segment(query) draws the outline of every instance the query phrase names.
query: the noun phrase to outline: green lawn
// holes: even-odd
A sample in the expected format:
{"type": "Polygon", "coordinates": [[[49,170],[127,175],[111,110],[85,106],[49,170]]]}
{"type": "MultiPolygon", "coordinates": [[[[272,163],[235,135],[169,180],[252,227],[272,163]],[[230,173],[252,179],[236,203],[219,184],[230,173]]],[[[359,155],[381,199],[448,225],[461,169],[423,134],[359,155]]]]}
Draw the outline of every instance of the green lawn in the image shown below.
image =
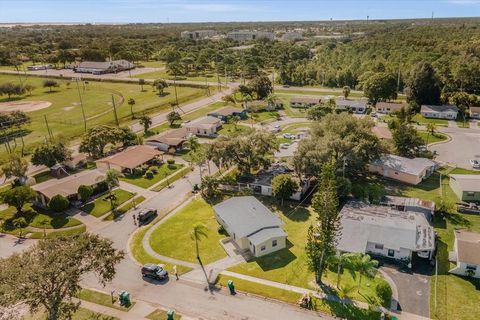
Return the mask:
{"type": "MultiPolygon", "coordinates": [[[[31,95],[27,94],[21,97],[20,101],[47,101],[53,103],[50,107],[28,113],[31,118],[31,123],[25,127],[26,131],[24,138],[26,152],[31,152],[38,143],[43,143],[45,138],[48,134],[45,122],[44,115],[46,116],[51,130],[54,135],[62,134],[65,139],[71,141],[81,136],[84,132],[82,110],[76,84],[69,79],[61,80],[55,80],[61,85],[50,93],[42,87],[43,78],[30,76],[23,80],[23,84],[28,83],[36,87],[31,95]]],[[[114,116],[112,106],[112,94],[115,100],[119,120],[123,124],[131,123],[130,106],[125,102],[132,97],[136,102],[133,108],[136,114],[151,113],[169,110],[171,102],[176,101],[173,92],[173,86],[165,90],[166,94],[161,97],[147,85],[142,93],[138,84],[89,81],[84,90],[83,85],[80,87],[88,128],[101,124],[114,124],[114,116]]],[[[192,87],[177,87],[179,103],[184,103],[195,99],[204,96],[206,90],[192,87]]],[[[0,74],[0,83],[10,82],[19,83],[19,76],[0,74]]],[[[20,151],[23,145],[18,137],[16,143],[12,142],[11,147],[16,146],[16,150],[20,151]]],[[[7,156],[3,147],[0,153],[0,160],[7,156]]],[[[1,97],[0,102],[7,102],[7,97],[1,97]]]]}
{"type": "Polygon", "coordinates": [[[442,133],[436,132],[433,135],[428,133],[427,131],[418,130],[418,133],[419,135],[425,143],[426,144],[430,144],[448,140],[448,136],[442,133]]]}
{"type": "MultiPolygon", "coordinates": [[[[77,227],[66,229],[61,229],[54,231],[46,233],[46,238],[67,237],[77,235],[86,232],[86,226],[82,224],[83,225],[81,225],[77,227]]],[[[29,238],[34,239],[40,239],[45,237],[45,235],[43,231],[39,231],[30,233],[29,238]]]]}
{"type": "Polygon", "coordinates": [[[243,125],[237,124],[236,126],[233,124],[223,124],[221,129],[217,132],[219,136],[220,135],[229,136],[234,136],[250,132],[253,128],[243,125]]]}
{"type": "MultiPolygon", "coordinates": [[[[119,318],[110,316],[100,313],[94,312],[90,310],[80,307],[73,315],[71,319],[72,320],[120,320],[119,318]]],[[[45,320],[47,316],[45,312],[37,312],[37,313],[33,315],[29,315],[23,318],[25,320],[45,320]]]]}
{"type": "MultiPolygon", "coordinates": [[[[167,311],[157,309],[145,317],[148,319],[153,320],[163,320],[167,319],[167,311]]],[[[174,320],[180,320],[182,317],[176,313],[174,313],[174,320]]]]}
{"type": "Polygon", "coordinates": [[[208,228],[208,238],[202,238],[199,244],[199,249],[201,260],[205,264],[224,258],[226,254],[219,242],[224,236],[218,233],[218,224],[215,219],[212,207],[202,199],[195,199],[184,207],[178,212],[154,230],[149,240],[151,247],[159,254],[190,262],[197,262],[195,248],[195,241],[190,238],[190,232],[195,223],[202,223],[208,228]]]}
{"type": "MultiPolygon", "coordinates": [[[[169,263],[163,261],[149,255],[144,248],[142,241],[146,233],[154,224],[153,222],[150,226],[143,226],[138,229],[133,235],[130,242],[130,250],[132,255],[137,262],[141,264],[152,263],[157,264],[161,264],[165,265],[165,269],[170,272],[174,271],[173,270],[173,265],[169,263]]],[[[190,268],[179,265],[177,265],[177,271],[179,275],[183,274],[192,270],[190,268]]],[[[159,217],[155,220],[161,219],[163,217],[159,217]]]]}
{"type": "Polygon", "coordinates": [[[310,128],[311,127],[313,123],[311,122],[297,122],[299,123],[294,123],[286,125],[281,128],[281,133],[294,133],[299,131],[299,129],[308,128],[310,128]]]}
{"type": "Polygon", "coordinates": [[[79,299],[87,301],[108,307],[117,309],[123,311],[129,311],[136,303],[132,300],[130,305],[126,306],[120,306],[118,299],[118,292],[115,292],[113,296],[113,304],[112,302],[112,298],[110,294],[105,293],[94,290],[87,289],[83,288],[85,289],[81,289],[77,296],[79,299]]]}
{"type": "Polygon", "coordinates": [[[413,122],[416,122],[420,124],[421,125],[426,125],[429,123],[433,123],[438,126],[448,126],[448,120],[444,119],[427,118],[423,117],[420,113],[417,113],[412,119],[413,122]]]}
{"type": "MultiPolygon", "coordinates": [[[[111,211],[111,204],[110,200],[106,199],[109,193],[106,193],[101,196],[97,198],[93,201],[79,208],[83,211],[96,217],[100,217],[111,211]]],[[[120,189],[116,189],[111,193],[117,197],[116,204],[118,206],[132,198],[133,194],[127,191],[120,189]]]]}
{"type": "Polygon", "coordinates": [[[192,171],[192,167],[183,167],[182,169],[177,171],[166,179],[150,190],[158,192],[160,191],[169,185],[186,175],[192,171]]]}
{"type": "Polygon", "coordinates": [[[156,169],[158,172],[154,175],[152,179],[148,179],[142,175],[125,175],[119,179],[121,180],[134,185],[147,189],[153,185],[164,179],[179,170],[185,166],[182,164],[174,164],[172,165],[164,164],[160,166],[151,166],[150,169],[156,169]]]}
{"type": "MultiPolygon", "coordinates": [[[[315,222],[315,216],[313,212],[308,209],[301,207],[288,217],[283,213],[292,211],[293,206],[286,206],[280,210],[277,206],[272,206],[272,199],[264,199],[269,206],[276,211],[279,216],[285,223],[284,229],[288,235],[287,242],[287,248],[233,267],[228,270],[235,272],[282,283],[312,289],[316,289],[314,274],[307,268],[307,257],[304,250],[306,241],[307,231],[310,225],[315,222]]],[[[375,292],[376,284],[386,281],[379,276],[374,279],[363,279],[363,285],[358,293],[356,289],[350,293],[349,298],[362,301],[374,301],[378,303],[378,299],[375,292]]],[[[345,273],[342,277],[341,287],[351,287],[356,285],[357,281],[345,273]]],[[[332,285],[332,290],[336,280],[336,273],[327,270],[323,280],[332,285]]]]}
{"type": "Polygon", "coordinates": [[[250,118],[253,118],[254,122],[259,123],[265,123],[269,122],[276,121],[279,115],[278,112],[274,111],[260,111],[262,112],[249,113],[249,114],[249,119],[242,121],[249,124],[251,123],[251,119],[250,118]]]}
{"type": "Polygon", "coordinates": [[[124,205],[119,207],[115,212],[111,212],[109,215],[102,219],[105,221],[111,221],[115,219],[115,218],[124,214],[136,206],[137,206],[145,200],[145,197],[142,196],[138,196],[133,199],[129,202],[124,205]]]}
{"type": "Polygon", "coordinates": [[[456,121],[457,126],[460,128],[468,128],[470,127],[470,123],[468,118],[464,120],[459,117],[456,121]]]}

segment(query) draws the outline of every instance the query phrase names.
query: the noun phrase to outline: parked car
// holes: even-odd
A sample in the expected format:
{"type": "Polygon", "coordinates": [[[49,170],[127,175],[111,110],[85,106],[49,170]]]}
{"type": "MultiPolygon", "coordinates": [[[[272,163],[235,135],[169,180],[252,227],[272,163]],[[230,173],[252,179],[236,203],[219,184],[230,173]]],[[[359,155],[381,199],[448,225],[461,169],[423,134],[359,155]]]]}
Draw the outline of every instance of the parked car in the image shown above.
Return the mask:
{"type": "Polygon", "coordinates": [[[155,209],[142,209],[137,215],[137,220],[139,225],[145,224],[149,222],[154,219],[157,215],[157,210],[155,209]]]}
{"type": "Polygon", "coordinates": [[[157,280],[162,280],[168,278],[168,272],[164,269],[164,265],[149,264],[145,264],[141,269],[142,277],[148,277],[157,280]]]}
{"type": "Polygon", "coordinates": [[[371,112],[370,116],[373,117],[377,117],[377,113],[375,112],[371,112]]]}
{"type": "Polygon", "coordinates": [[[291,86],[286,84],[285,84],[281,87],[285,88],[289,88],[291,86]]]}
{"type": "Polygon", "coordinates": [[[281,130],[281,129],[280,125],[275,125],[272,129],[271,131],[274,132],[280,132],[281,130]]]}
{"type": "Polygon", "coordinates": [[[282,143],[280,146],[281,149],[288,149],[291,144],[289,143],[282,143]]]}
{"type": "Polygon", "coordinates": [[[480,169],[480,161],[473,159],[472,160],[471,158],[470,163],[472,167],[472,168],[479,169],[480,169]]]}
{"type": "Polygon", "coordinates": [[[476,214],[480,214],[480,205],[478,205],[474,203],[458,203],[457,206],[457,211],[461,213],[476,214]]]}
{"type": "Polygon", "coordinates": [[[283,137],[287,139],[292,139],[295,137],[293,135],[289,133],[285,133],[284,135],[283,133],[283,137]]]}

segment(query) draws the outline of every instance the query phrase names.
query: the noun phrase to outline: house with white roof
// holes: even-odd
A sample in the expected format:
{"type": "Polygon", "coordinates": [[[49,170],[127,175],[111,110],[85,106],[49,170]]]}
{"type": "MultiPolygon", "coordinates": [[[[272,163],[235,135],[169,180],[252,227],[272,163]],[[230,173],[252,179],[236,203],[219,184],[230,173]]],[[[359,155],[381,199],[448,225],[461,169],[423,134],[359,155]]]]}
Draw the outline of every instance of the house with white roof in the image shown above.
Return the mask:
{"type": "Polygon", "coordinates": [[[476,278],[480,278],[480,234],[463,230],[454,230],[455,238],[453,251],[449,252],[449,260],[457,265],[448,272],[463,276],[471,276],[476,278]]]}
{"type": "Polygon", "coordinates": [[[336,109],[339,111],[348,111],[357,114],[363,114],[366,112],[367,106],[367,101],[365,100],[351,100],[340,98],[336,100],[336,109]]]}
{"type": "Polygon", "coordinates": [[[452,189],[461,201],[480,201],[480,175],[453,174],[451,174],[449,184],[452,189]]]}
{"type": "Polygon", "coordinates": [[[407,210],[398,210],[392,206],[384,205],[375,205],[369,204],[359,201],[349,201],[343,207],[340,213],[341,230],[337,236],[337,249],[341,252],[366,253],[379,256],[383,256],[398,260],[405,260],[410,261],[414,252],[421,258],[431,258],[435,248],[435,236],[433,228],[424,214],[418,212],[407,210]]]}
{"type": "Polygon", "coordinates": [[[458,112],[459,110],[457,106],[453,105],[422,105],[421,108],[421,115],[426,118],[434,118],[454,120],[457,118],[458,112]]]}
{"type": "Polygon", "coordinates": [[[368,165],[369,171],[383,176],[383,177],[414,185],[418,184],[431,175],[438,167],[438,163],[432,160],[425,158],[414,158],[412,159],[395,155],[384,155],[379,159],[375,160],[368,165]]]}
{"type": "Polygon", "coordinates": [[[285,248],[287,235],[282,228],[283,221],[253,196],[244,196],[242,197],[233,197],[218,204],[213,207],[217,221],[221,224],[240,249],[250,251],[256,258],[285,248]]]}
{"type": "Polygon", "coordinates": [[[211,116],[207,116],[185,124],[184,126],[186,129],[188,134],[205,137],[216,137],[217,131],[221,128],[222,124],[222,120],[218,118],[211,116]]]}

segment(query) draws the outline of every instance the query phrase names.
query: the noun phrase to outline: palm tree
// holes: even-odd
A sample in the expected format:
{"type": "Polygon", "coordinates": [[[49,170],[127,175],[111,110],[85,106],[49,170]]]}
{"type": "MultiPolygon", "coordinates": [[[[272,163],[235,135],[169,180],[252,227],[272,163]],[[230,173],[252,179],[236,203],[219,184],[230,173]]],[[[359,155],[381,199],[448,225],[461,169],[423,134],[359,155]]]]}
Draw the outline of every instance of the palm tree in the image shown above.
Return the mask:
{"type": "Polygon", "coordinates": [[[426,145],[428,145],[430,135],[432,135],[433,136],[436,130],[436,126],[435,123],[428,123],[426,127],[427,129],[427,136],[426,145]]]}
{"type": "Polygon", "coordinates": [[[113,211],[114,207],[114,203],[113,198],[112,189],[119,184],[119,178],[121,175],[119,172],[113,169],[110,169],[106,171],[105,178],[104,180],[107,185],[109,193],[109,197],[111,204],[111,208],[113,211]]]}
{"type": "Polygon", "coordinates": [[[200,146],[200,144],[197,137],[193,135],[187,139],[187,144],[190,149],[192,152],[196,152],[200,146]]]}
{"type": "Polygon", "coordinates": [[[276,103],[277,100],[279,99],[278,96],[273,93],[270,93],[265,99],[265,100],[267,103],[268,107],[273,106],[275,107],[276,103]]]}
{"type": "Polygon", "coordinates": [[[128,103],[130,107],[131,115],[132,119],[135,119],[135,116],[133,112],[133,107],[136,103],[134,99],[132,98],[131,97],[128,101],[128,103]]]}
{"type": "Polygon", "coordinates": [[[12,221],[12,223],[14,227],[19,229],[20,230],[19,234],[19,238],[22,238],[23,228],[27,226],[28,224],[25,218],[23,217],[18,217],[12,221]]]}
{"type": "Polygon", "coordinates": [[[141,117],[139,123],[144,126],[144,131],[145,135],[147,133],[149,129],[152,124],[152,121],[150,117],[146,115],[145,115],[141,117]]]}
{"type": "Polygon", "coordinates": [[[191,231],[190,235],[192,240],[195,240],[196,248],[196,256],[198,260],[200,260],[198,244],[202,237],[204,238],[208,238],[208,230],[206,226],[204,224],[200,223],[195,223],[192,230],[191,231]]]}
{"type": "Polygon", "coordinates": [[[342,90],[343,94],[345,99],[348,99],[348,97],[350,94],[351,90],[349,86],[344,86],[342,90]]]}
{"type": "Polygon", "coordinates": [[[361,285],[362,277],[365,276],[369,278],[374,278],[377,272],[378,261],[376,260],[371,259],[370,255],[366,254],[357,254],[355,259],[354,260],[354,266],[359,275],[358,289],[356,290],[359,291],[361,287],[361,285]]]}

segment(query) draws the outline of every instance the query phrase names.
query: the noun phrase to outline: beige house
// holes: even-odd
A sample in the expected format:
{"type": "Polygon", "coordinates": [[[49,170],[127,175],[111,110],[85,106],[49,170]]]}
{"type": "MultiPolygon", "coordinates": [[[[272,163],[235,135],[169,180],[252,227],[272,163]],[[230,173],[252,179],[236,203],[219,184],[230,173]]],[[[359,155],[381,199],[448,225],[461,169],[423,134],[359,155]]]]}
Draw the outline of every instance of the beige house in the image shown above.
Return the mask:
{"type": "Polygon", "coordinates": [[[205,137],[216,137],[217,131],[221,128],[222,124],[222,120],[215,117],[209,116],[201,118],[186,124],[184,127],[187,131],[187,135],[193,135],[205,137]]]}
{"type": "Polygon", "coordinates": [[[259,257],[286,248],[286,241],[287,235],[281,227],[283,224],[282,220],[273,213],[265,206],[253,196],[244,196],[242,197],[234,197],[220,203],[213,207],[217,221],[221,224],[240,249],[250,251],[255,257],[259,257]]]}
{"type": "Polygon", "coordinates": [[[454,230],[455,237],[454,246],[454,250],[449,253],[449,261],[456,263],[455,267],[448,272],[463,276],[471,276],[476,278],[480,278],[480,234],[463,230],[454,230]]]}
{"type": "Polygon", "coordinates": [[[122,151],[110,156],[96,161],[96,165],[98,169],[104,172],[110,169],[116,170],[120,172],[127,172],[132,173],[134,169],[153,160],[162,156],[162,153],[153,147],[146,145],[135,145],[137,146],[132,146],[122,151]]]}
{"type": "Polygon", "coordinates": [[[470,107],[470,117],[474,119],[480,119],[480,106],[474,106],[470,107]]]}
{"type": "Polygon", "coordinates": [[[366,112],[367,108],[367,101],[365,100],[351,100],[342,98],[338,98],[337,100],[336,98],[336,110],[341,111],[346,111],[351,112],[357,114],[363,114],[366,112]]]}
{"type": "Polygon", "coordinates": [[[187,137],[187,128],[178,128],[180,129],[169,130],[168,132],[164,133],[148,138],[145,142],[146,145],[154,147],[162,151],[168,152],[172,154],[182,149],[187,137]]]}
{"type": "Polygon", "coordinates": [[[98,170],[86,170],[79,173],[60,179],[53,179],[31,186],[37,193],[37,203],[46,207],[51,198],[57,195],[61,195],[67,198],[71,201],[79,200],[78,193],[79,186],[84,185],[95,187],[104,180],[104,173],[98,170]]]}
{"type": "Polygon", "coordinates": [[[434,161],[424,158],[414,158],[412,159],[394,155],[385,155],[380,158],[370,163],[368,167],[370,172],[381,175],[386,178],[388,178],[409,184],[416,185],[418,184],[428,177],[438,168],[438,164],[434,161]]]}
{"type": "Polygon", "coordinates": [[[449,183],[451,188],[461,201],[480,201],[480,176],[478,175],[453,174],[451,173],[449,183]]]}
{"type": "Polygon", "coordinates": [[[406,104],[402,103],[384,102],[378,102],[376,105],[376,111],[379,113],[385,114],[389,114],[397,112],[399,112],[402,108],[406,108],[406,104]]]}
{"type": "Polygon", "coordinates": [[[309,108],[314,106],[320,103],[322,98],[318,97],[304,97],[298,96],[296,97],[292,97],[290,101],[290,107],[295,108],[309,108]]]}

